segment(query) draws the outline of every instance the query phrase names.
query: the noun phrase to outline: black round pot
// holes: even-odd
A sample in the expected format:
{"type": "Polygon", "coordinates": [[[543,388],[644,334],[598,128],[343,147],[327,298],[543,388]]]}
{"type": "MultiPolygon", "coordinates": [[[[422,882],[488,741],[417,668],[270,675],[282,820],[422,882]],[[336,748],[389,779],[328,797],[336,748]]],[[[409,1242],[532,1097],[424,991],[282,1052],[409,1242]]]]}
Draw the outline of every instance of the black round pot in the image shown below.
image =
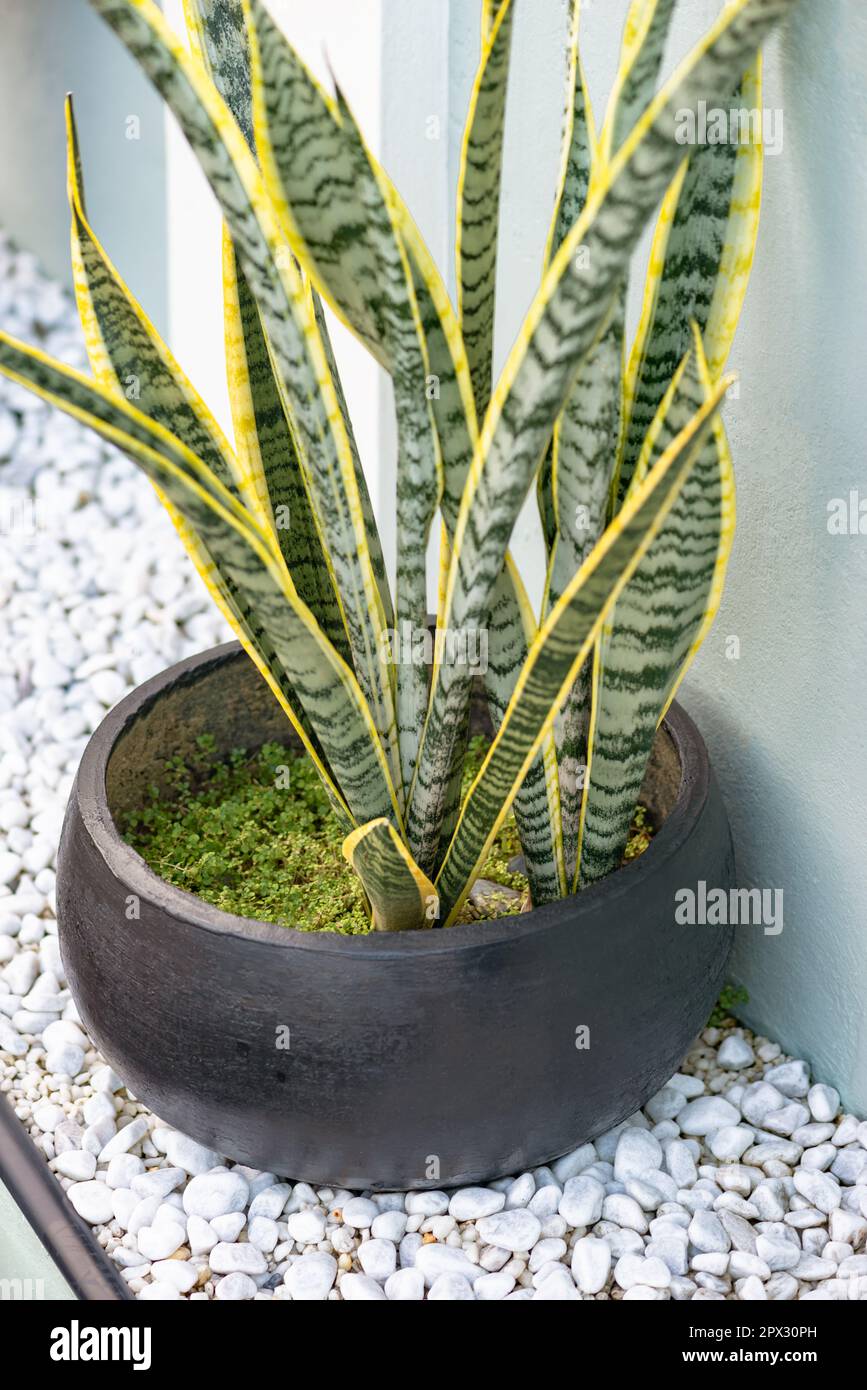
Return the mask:
{"type": "Polygon", "coordinates": [[[265,684],[234,642],[175,665],[128,696],[105,718],[85,750],[67,812],[57,865],[60,946],[73,996],[93,1040],[135,1094],[169,1124],[235,1160],[313,1183],[377,1189],[449,1186],[518,1172],[555,1158],[635,1112],[677,1069],[722,987],[732,928],[677,925],[675,893],[700,881],[726,889],[733,884],[734,862],[728,822],[703,741],[689,718],[675,704],[659,733],[643,795],[663,824],[645,854],[596,887],[522,916],[449,928],[361,937],[306,933],[230,915],[160,880],[120,836],[112,816],[140,804],[169,756],[185,754],[200,733],[212,733],[221,752],[288,738],[288,725],[265,684]]]}

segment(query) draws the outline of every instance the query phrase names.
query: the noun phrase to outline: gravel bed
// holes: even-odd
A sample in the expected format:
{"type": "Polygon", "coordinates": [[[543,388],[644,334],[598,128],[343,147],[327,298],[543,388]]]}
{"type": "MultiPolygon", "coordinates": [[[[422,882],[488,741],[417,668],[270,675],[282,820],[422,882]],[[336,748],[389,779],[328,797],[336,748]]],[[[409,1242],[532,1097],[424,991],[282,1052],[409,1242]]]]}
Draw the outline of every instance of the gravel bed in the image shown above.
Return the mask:
{"type": "MultiPolygon", "coordinates": [[[[834,1086],[813,1083],[807,1064],[741,1027],[707,1028],[670,1082],[625,1124],[543,1168],[464,1190],[370,1195],[311,1185],[231,1163],[163,1124],[130,1094],[87,1038],[65,984],[54,919],[55,852],[67,795],[82,748],[106,711],[134,684],[227,636],[149,486],[126,461],[28,394],[0,380],[0,623],[0,927],[0,1086],[80,1214],[140,1299],[297,1300],[541,1299],[756,1300],[867,1299],[867,1123],[843,1111],[834,1086]]],[[[78,367],[86,363],[71,303],[33,262],[0,237],[0,324],[78,367]]]]}

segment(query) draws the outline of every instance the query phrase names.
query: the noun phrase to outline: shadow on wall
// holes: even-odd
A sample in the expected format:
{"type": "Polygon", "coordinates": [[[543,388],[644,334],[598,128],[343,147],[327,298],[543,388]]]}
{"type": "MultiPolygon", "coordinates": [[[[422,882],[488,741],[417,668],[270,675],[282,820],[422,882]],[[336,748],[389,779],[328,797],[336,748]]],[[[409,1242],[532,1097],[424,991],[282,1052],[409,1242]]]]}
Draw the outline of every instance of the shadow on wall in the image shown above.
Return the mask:
{"type": "Polygon", "coordinates": [[[163,115],[160,103],[112,34],[83,0],[0,0],[0,224],[21,247],[35,253],[47,270],[64,284],[71,284],[65,166],[64,94],[74,92],[82,147],[89,210],[101,240],[160,330],[165,333],[167,310],[165,164],[163,115]]]}

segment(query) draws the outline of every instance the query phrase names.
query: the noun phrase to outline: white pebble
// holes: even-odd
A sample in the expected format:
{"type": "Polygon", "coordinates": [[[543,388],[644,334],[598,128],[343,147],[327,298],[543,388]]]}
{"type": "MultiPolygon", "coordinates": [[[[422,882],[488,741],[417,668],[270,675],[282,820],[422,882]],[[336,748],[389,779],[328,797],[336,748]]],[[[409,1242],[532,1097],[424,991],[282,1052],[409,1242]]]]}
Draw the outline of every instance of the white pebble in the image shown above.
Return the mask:
{"type": "Polygon", "coordinates": [[[294,1301],[321,1301],[326,1299],[337,1275],[337,1261],[330,1255],[324,1252],[309,1252],[293,1263],[284,1275],[284,1283],[294,1301]]]}
{"type": "Polygon", "coordinates": [[[74,1208],[83,1219],[95,1225],[105,1224],[112,1221],[114,1215],[113,1194],[105,1183],[97,1181],[84,1181],[73,1183],[67,1190],[67,1194],[74,1208]]]}

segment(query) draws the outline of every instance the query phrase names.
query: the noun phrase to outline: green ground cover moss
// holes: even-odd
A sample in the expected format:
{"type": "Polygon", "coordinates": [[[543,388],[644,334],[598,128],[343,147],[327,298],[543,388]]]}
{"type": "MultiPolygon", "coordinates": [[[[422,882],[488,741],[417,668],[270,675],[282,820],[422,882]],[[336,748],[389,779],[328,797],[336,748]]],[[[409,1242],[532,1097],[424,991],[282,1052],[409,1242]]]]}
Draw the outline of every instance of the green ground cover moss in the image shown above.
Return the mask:
{"type": "MultiPolygon", "coordinates": [[[[284,746],[269,743],[254,753],[236,749],[225,762],[215,758],[213,739],[203,737],[191,758],[166,763],[169,795],[153,787],[147,805],[127,815],[121,828],[124,836],[160,877],[230,913],[306,930],[364,934],[371,930],[361,883],[341,855],[342,834],[310,760],[284,746]]],[[[513,862],[521,853],[515,821],[510,814],[498,834],[480,876],[520,895],[494,895],[486,909],[467,904],[462,921],[518,913],[527,896],[527,880],[513,862]]],[[[644,808],[638,807],[625,857],[631,860],[647,846],[653,831],[644,808]]],[[[480,736],[470,741],[464,772],[464,790],[481,767],[487,742],[480,736]]]]}

